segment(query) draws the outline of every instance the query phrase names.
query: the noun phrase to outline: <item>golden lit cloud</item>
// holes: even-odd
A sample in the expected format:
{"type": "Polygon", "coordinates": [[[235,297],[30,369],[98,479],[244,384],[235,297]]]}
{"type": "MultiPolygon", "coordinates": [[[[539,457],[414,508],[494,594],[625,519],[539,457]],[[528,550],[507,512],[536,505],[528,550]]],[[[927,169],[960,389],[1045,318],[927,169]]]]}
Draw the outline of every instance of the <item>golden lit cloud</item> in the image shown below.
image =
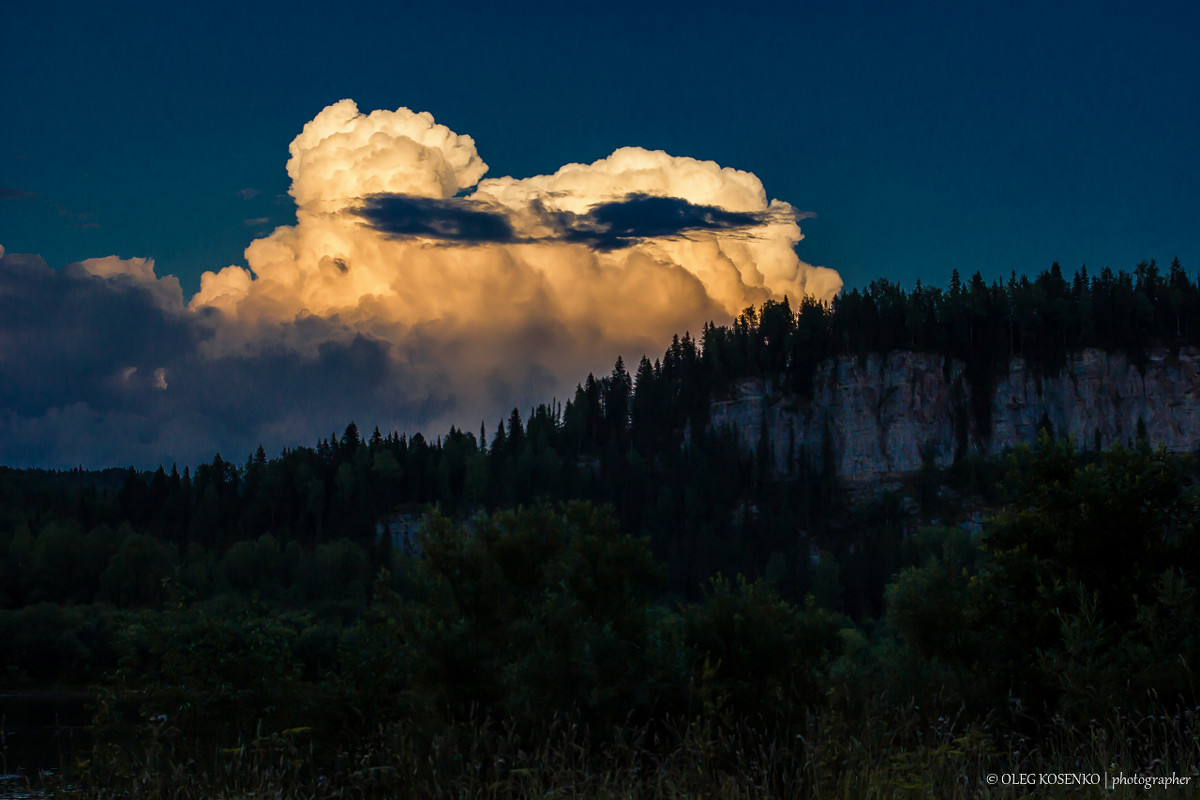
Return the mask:
{"type": "Polygon", "coordinates": [[[629,360],[660,352],[674,332],[697,331],[706,320],[724,321],[748,305],[783,296],[832,298],[842,284],[836,272],[800,262],[793,248],[802,237],[793,208],[768,198],[757,176],[712,163],[629,146],[591,164],[568,164],[550,176],[482,179],[487,169],[470,137],[454,133],[427,114],[402,109],[361,114],[350,99],[323,109],[291,143],[288,168],[298,221],[251,243],[245,252],[249,270],[235,266],[205,274],[191,310],[217,309],[221,317],[206,345],[213,356],[282,346],[310,354],[331,338],[345,343],[360,335],[387,343],[394,360],[404,367],[413,384],[455,399],[443,422],[474,424],[508,406],[565,392],[589,370],[606,370],[619,352],[629,360]]]}
{"type": "Polygon", "coordinates": [[[568,396],[588,372],[607,373],[619,354],[629,363],[662,353],[673,335],[729,319],[749,304],[806,294],[830,299],[841,285],[837,273],[802,263],[793,249],[802,236],[792,207],[769,199],[756,176],[709,162],[627,147],[591,164],[568,164],[549,176],[490,178],[472,140],[407,109],[362,114],[346,99],[321,111],[292,142],[288,168],[297,221],[252,242],[245,251],[248,266],[204,273],[199,291],[186,304],[177,278],[157,276],[152,259],[93,258],[54,270],[36,255],[0,253],[0,462],[34,466],[194,463],[219,451],[239,458],[261,444],[273,452],[286,445],[305,444],[354,420],[363,426],[438,434],[452,424],[475,430],[482,419],[490,427],[511,409],[568,396]]]}

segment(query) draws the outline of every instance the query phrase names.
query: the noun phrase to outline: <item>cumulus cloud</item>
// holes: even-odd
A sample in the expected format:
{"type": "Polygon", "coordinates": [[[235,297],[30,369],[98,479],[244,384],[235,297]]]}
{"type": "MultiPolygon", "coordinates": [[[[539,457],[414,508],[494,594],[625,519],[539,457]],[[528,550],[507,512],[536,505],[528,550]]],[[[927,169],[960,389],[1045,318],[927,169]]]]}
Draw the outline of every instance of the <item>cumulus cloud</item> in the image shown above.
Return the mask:
{"type": "Polygon", "coordinates": [[[123,259],[116,256],[110,256],[101,258],[90,258],[67,267],[69,273],[77,272],[104,279],[116,285],[128,287],[138,287],[154,300],[159,307],[165,311],[177,314],[183,312],[183,296],[181,287],[177,278],[169,275],[160,278],[155,274],[154,259],[138,258],[123,259]]]}
{"type": "MultiPolygon", "coordinates": [[[[0,375],[12,389],[1,395],[0,432],[29,448],[48,446],[54,425],[77,436],[71,450],[86,464],[126,451],[147,459],[206,457],[214,450],[305,442],[353,418],[365,425],[439,431],[452,423],[472,428],[514,407],[564,396],[589,371],[606,371],[619,353],[629,360],[660,353],[672,334],[730,318],[747,305],[806,294],[830,299],[841,286],[836,272],[802,263],[795,253],[801,216],[789,204],[769,199],[756,175],[707,162],[627,146],[592,164],[568,164],[549,176],[490,178],[473,140],[408,109],[360,114],[353,101],[341,100],[320,112],[291,143],[287,166],[297,221],[249,244],[246,267],[232,266],[202,275],[200,290],[186,303],[174,277],[157,277],[149,259],[94,258],[56,272],[25,256],[0,256],[0,375]],[[37,330],[46,319],[58,320],[63,332],[20,353],[5,345],[37,330]],[[98,345],[73,355],[54,378],[46,366],[69,341],[91,337],[98,345]],[[44,387],[23,384],[18,366],[43,358],[44,387]],[[5,313],[21,292],[31,298],[17,318],[5,313]],[[110,435],[128,443],[105,451],[100,443],[110,435]]],[[[50,461],[74,463],[75,456],[50,446],[50,461]]]]}

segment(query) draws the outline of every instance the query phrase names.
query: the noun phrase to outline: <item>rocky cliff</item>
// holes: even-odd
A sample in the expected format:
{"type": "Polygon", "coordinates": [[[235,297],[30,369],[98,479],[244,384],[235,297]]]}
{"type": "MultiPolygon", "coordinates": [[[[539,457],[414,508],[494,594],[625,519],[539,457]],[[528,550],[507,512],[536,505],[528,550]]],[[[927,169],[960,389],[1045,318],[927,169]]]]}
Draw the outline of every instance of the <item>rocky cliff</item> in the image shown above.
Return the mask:
{"type": "Polygon", "coordinates": [[[816,471],[829,459],[840,478],[852,483],[886,481],[921,469],[923,453],[938,467],[950,466],[957,455],[972,452],[991,456],[1036,437],[1038,428],[1047,422],[1058,435],[1071,435],[1080,447],[1106,447],[1118,442],[1130,443],[1142,436],[1175,452],[1191,452],[1200,447],[1200,350],[1185,348],[1176,355],[1165,350],[1152,351],[1143,367],[1134,364],[1123,354],[1088,349],[1071,355],[1058,375],[1039,374],[1019,358],[1011,360],[1006,373],[997,377],[991,400],[990,430],[985,433],[971,413],[973,387],[965,380],[962,365],[931,354],[900,351],[865,358],[839,357],[822,363],[814,376],[811,399],[804,400],[781,393],[770,380],[746,379],[737,382],[730,397],[711,404],[712,427],[732,427],[747,453],[766,443],[778,474],[790,474],[803,459],[816,471]]]}

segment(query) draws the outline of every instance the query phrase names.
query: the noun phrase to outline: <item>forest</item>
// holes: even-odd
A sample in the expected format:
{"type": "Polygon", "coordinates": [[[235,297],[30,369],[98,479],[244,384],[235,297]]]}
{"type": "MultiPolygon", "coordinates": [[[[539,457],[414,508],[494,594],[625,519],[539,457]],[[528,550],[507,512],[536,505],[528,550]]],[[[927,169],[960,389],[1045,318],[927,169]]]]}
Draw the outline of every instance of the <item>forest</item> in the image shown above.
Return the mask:
{"type": "MultiPolygon", "coordinates": [[[[1038,275],[993,282],[952,274],[947,290],[877,281],[825,303],[785,300],[747,309],[732,323],[677,336],[662,355],[582,381],[574,393],[469,431],[452,428],[438,437],[346,427],[308,446],[170,468],[51,471],[0,469],[0,689],[11,693],[80,688],[92,697],[86,752],[74,752],[46,779],[65,796],[528,796],[570,783],[580,796],[976,797],[985,774],[1062,771],[1194,776],[1200,768],[1200,598],[1200,511],[1194,460],[1143,443],[1098,452],[1049,432],[997,461],[965,453],[948,470],[922,469],[899,490],[850,496],[829,468],[775,475],[765,455],[744,455],[731,432],[710,428],[707,408],[740,378],[761,377],[801,397],[824,358],[910,349],[960,362],[979,399],[1015,356],[1052,375],[1071,352],[1090,347],[1122,351],[1141,364],[1151,348],[1200,347],[1200,286],[1176,260],[1163,275],[1154,262],[1066,278],[1057,264],[1038,275]]],[[[975,402],[970,412],[987,431],[989,403],[975,402]]]]}

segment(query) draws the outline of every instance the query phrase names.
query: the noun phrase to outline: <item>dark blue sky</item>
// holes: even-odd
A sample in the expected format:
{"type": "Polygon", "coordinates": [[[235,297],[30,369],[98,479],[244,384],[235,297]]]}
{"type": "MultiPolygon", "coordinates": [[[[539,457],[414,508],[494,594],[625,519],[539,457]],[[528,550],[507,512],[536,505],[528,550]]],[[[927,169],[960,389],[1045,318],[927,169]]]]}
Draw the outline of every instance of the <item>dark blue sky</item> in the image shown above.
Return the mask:
{"type": "Polygon", "coordinates": [[[1140,259],[1180,257],[1189,269],[1200,267],[1200,159],[1197,153],[1200,13],[1194,3],[633,3],[323,4],[209,2],[180,4],[8,3],[0,14],[0,242],[9,252],[40,252],[53,267],[94,255],[153,256],[159,273],[176,273],[190,296],[202,271],[244,261],[242,251],[252,238],[294,219],[285,170],[288,142],[325,105],[347,96],[366,110],[409,106],[474,139],[493,176],[547,173],[570,161],[591,162],[626,144],[661,149],[755,172],[772,196],[818,216],[803,221],[802,259],[839,270],[850,287],[878,277],[945,284],[952,268],[994,277],[1061,264],[1129,268],[1140,259]]]}

